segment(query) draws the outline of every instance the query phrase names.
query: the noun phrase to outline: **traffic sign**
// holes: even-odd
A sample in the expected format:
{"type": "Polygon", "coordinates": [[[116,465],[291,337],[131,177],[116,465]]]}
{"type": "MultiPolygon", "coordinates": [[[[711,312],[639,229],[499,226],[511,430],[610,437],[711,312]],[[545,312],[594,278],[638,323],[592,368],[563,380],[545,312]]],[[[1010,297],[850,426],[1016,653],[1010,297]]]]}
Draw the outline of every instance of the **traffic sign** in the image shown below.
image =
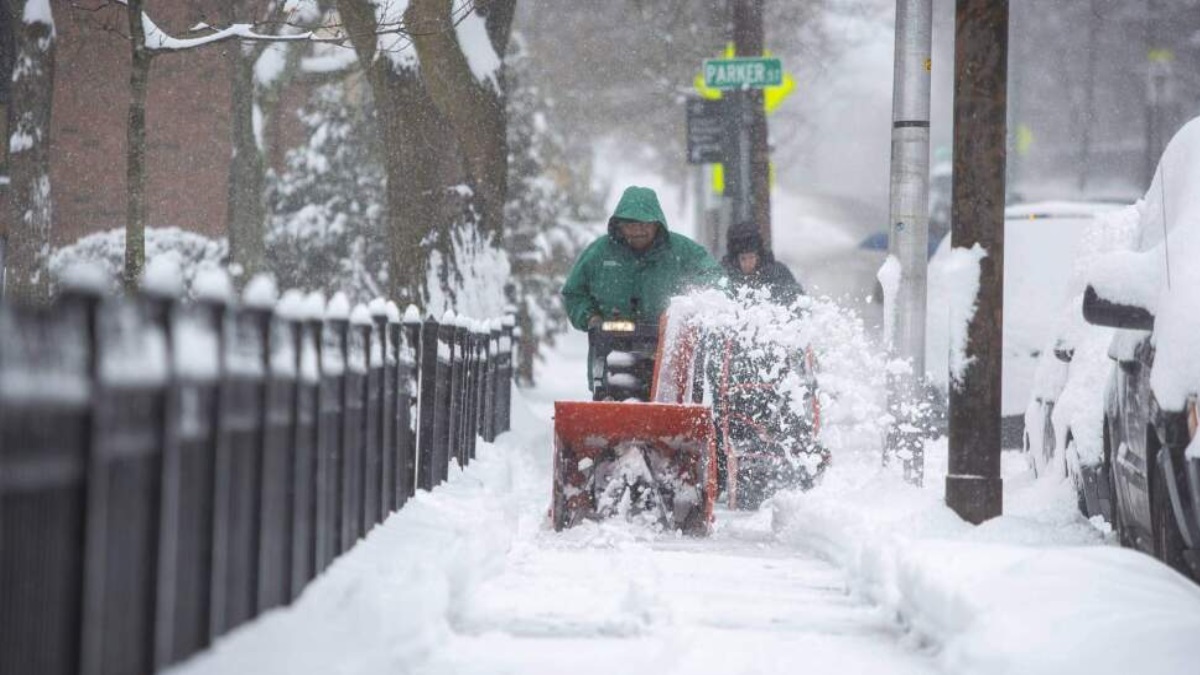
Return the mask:
{"type": "Polygon", "coordinates": [[[703,70],[706,87],[721,89],[764,88],[781,85],[783,81],[783,70],[781,60],[777,58],[732,58],[728,59],[709,59],[704,61],[703,70]]]}
{"type": "Polygon", "coordinates": [[[725,109],[730,102],[721,100],[711,100],[695,97],[688,97],[686,105],[687,140],[687,158],[689,164],[705,164],[722,162],[725,158],[724,145],[727,126],[725,109]]]}

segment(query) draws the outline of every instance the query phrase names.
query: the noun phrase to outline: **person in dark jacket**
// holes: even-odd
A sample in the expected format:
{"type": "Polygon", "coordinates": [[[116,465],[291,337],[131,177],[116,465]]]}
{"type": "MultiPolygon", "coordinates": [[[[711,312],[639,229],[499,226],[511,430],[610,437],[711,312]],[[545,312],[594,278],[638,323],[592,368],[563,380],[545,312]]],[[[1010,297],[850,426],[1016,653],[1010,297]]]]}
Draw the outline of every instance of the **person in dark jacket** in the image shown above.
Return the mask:
{"type": "Polygon", "coordinates": [[[731,227],[727,236],[727,253],[722,263],[727,273],[731,285],[736,292],[745,289],[768,290],[773,301],[788,306],[804,293],[804,289],[787,267],[776,260],[765,248],[757,225],[753,223],[740,223],[731,227]]]}

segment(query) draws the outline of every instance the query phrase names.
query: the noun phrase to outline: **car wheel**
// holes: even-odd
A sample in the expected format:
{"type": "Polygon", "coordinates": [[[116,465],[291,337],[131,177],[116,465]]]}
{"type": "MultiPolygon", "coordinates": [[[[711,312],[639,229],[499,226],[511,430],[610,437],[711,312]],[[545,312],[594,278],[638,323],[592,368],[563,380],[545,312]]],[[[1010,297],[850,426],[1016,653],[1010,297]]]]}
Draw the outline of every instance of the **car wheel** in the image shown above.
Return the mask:
{"type": "Polygon", "coordinates": [[[1042,445],[1042,466],[1048,469],[1051,465],[1057,451],[1057,440],[1056,435],[1051,417],[1052,408],[1045,412],[1043,428],[1042,432],[1043,436],[1042,445]]]}
{"type": "MultiPolygon", "coordinates": [[[[1185,546],[1170,500],[1166,481],[1175,479],[1163,474],[1155,455],[1152,465],[1150,486],[1151,514],[1153,529],[1153,540],[1155,555],[1169,566],[1185,575],[1191,576],[1191,572],[1183,553],[1185,546]]],[[[1165,448],[1158,451],[1165,452],[1165,448]]]]}
{"type": "Polygon", "coordinates": [[[1115,454],[1112,447],[1109,420],[1106,415],[1103,425],[1103,445],[1104,461],[1107,471],[1111,500],[1112,520],[1111,525],[1121,545],[1127,548],[1134,548],[1134,543],[1132,537],[1124,523],[1123,508],[1116,485],[1116,473],[1115,454]]]}
{"type": "Polygon", "coordinates": [[[1072,433],[1068,432],[1066,444],[1063,455],[1063,469],[1066,477],[1070,478],[1076,494],[1077,500],[1077,507],[1080,513],[1086,518],[1091,517],[1087,504],[1084,479],[1081,475],[1071,474],[1067,465],[1068,459],[1075,450],[1075,444],[1072,433]]]}

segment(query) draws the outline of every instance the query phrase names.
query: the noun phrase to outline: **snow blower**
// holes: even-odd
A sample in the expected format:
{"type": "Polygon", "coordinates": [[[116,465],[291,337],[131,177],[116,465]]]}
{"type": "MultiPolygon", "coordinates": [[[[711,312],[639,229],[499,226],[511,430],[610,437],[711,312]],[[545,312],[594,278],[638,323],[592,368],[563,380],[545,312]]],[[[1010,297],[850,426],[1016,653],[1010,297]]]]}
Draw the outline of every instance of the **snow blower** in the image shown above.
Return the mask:
{"type": "Polygon", "coordinates": [[[555,402],[555,451],[553,497],[550,515],[555,530],[571,527],[583,521],[622,517],[701,537],[709,532],[718,487],[713,418],[710,408],[697,402],[702,365],[697,357],[697,334],[686,321],[667,312],[657,327],[628,321],[607,321],[590,333],[594,402],[555,402]]]}

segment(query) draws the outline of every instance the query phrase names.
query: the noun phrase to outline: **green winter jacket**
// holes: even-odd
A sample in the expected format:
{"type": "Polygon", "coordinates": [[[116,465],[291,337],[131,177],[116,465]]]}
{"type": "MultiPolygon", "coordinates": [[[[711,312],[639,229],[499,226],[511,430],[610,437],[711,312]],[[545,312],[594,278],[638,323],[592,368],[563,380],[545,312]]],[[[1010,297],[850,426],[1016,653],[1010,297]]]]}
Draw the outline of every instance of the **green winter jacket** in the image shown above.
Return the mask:
{"type": "Polygon", "coordinates": [[[715,286],[723,275],[722,269],[705,248],[685,236],[669,232],[656,194],[651,188],[629,187],[624,193],[609,223],[607,235],[602,236],[583,251],[566,280],[562,292],[570,322],[578,329],[586,331],[589,318],[595,313],[607,318],[620,317],[643,321],[656,321],[668,306],[671,297],[685,292],[691,286],[715,286]],[[621,219],[659,223],[659,231],[651,248],[637,253],[620,238],[618,224],[621,219]]]}

